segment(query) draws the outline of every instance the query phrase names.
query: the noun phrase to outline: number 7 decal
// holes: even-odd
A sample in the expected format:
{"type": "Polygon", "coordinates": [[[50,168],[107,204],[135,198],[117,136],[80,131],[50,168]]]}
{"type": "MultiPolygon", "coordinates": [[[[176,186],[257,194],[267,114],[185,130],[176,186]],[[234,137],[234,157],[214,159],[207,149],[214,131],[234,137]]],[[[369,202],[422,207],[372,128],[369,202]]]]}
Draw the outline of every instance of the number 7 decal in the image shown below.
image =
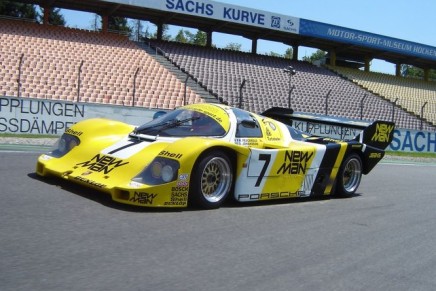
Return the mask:
{"type": "Polygon", "coordinates": [[[255,185],[255,187],[259,187],[262,180],[265,174],[271,160],[271,155],[269,154],[259,154],[259,161],[265,161],[261,171],[255,185]]]}

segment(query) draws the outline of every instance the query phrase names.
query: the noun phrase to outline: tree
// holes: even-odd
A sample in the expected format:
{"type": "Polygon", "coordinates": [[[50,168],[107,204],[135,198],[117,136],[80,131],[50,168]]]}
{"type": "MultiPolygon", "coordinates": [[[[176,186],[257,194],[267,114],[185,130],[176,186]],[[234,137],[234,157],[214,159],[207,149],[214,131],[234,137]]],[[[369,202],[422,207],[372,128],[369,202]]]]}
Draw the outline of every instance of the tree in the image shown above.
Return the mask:
{"type": "Polygon", "coordinates": [[[274,57],[282,57],[282,55],[276,52],[270,51],[271,52],[267,55],[274,57]]]}
{"type": "Polygon", "coordinates": [[[286,49],[284,56],[284,58],[288,59],[292,59],[293,55],[293,49],[294,48],[290,47],[286,49]]]}
{"type": "Polygon", "coordinates": [[[317,51],[310,56],[308,57],[303,57],[303,61],[308,61],[306,62],[315,63],[313,62],[321,60],[325,59],[326,55],[326,52],[323,51],[318,49],[317,51]]]}
{"type": "Polygon", "coordinates": [[[91,28],[95,31],[98,31],[99,29],[99,21],[101,24],[101,16],[95,13],[93,18],[90,22],[90,24],[91,28]]]}
{"type": "Polygon", "coordinates": [[[144,25],[143,24],[141,20],[137,19],[136,20],[132,20],[130,23],[132,34],[132,39],[138,41],[148,37],[148,27],[146,27],[146,31],[143,32],[144,25]]]}
{"type": "Polygon", "coordinates": [[[235,51],[241,51],[241,49],[242,45],[237,43],[231,43],[227,44],[224,48],[225,49],[235,51]]]}
{"type": "Polygon", "coordinates": [[[418,78],[422,79],[424,75],[424,73],[422,69],[410,65],[402,64],[401,67],[401,75],[405,77],[418,78]]]}
{"type": "Polygon", "coordinates": [[[205,32],[198,30],[193,39],[193,43],[197,45],[205,46],[207,41],[207,34],[205,32]]]}
{"type": "Polygon", "coordinates": [[[61,10],[60,8],[52,8],[50,9],[49,22],[50,24],[60,26],[65,26],[66,24],[66,22],[64,17],[61,13],[60,14],[61,10]]]}
{"type": "MultiPolygon", "coordinates": [[[[420,68],[410,65],[402,64],[401,67],[401,75],[404,77],[414,78],[419,79],[423,79],[424,77],[424,70],[420,68]]],[[[436,74],[435,70],[430,70],[429,74],[429,78],[432,79],[436,79],[436,74]]]]}
{"type": "Polygon", "coordinates": [[[188,43],[188,40],[186,36],[185,37],[185,32],[182,28],[177,34],[174,39],[174,41],[181,43],[188,43]]]}
{"type": "Polygon", "coordinates": [[[129,35],[131,34],[132,30],[130,26],[128,24],[127,19],[122,17],[118,17],[110,16],[108,19],[108,29],[111,30],[124,32],[129,35]]]}
{"type": "Polygon", "coordinates": [[[185,30],[181,29],[174,38],[174,41],[182,43],[186,43],[204,46],[206,45],[207,35],[206,33],[199,30],[194,34],[188,30],[185,30]]]}
{"type": "Polygon", "coordinates": [[[40,15],[37,11],[35,6],[36,5],[19,3],[14,1],[13,1],[4,0],[0,1],[0,15],[4,15],[14,17],[20,18],[31,19],[37,21],[40,19],[40,15]]]}

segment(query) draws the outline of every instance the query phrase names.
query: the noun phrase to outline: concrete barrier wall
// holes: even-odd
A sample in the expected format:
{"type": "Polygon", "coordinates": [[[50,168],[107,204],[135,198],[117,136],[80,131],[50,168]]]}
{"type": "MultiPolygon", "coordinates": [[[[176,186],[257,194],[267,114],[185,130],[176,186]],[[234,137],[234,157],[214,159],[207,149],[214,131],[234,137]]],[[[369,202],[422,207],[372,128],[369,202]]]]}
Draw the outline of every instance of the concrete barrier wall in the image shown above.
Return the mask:
{"type": "Polygon", "coordinates": [[[156,110],[133,107],[126,107],[110,105],[49,100],[28,98],[0,97],[0,133],[27,134],[61,135],[68,127],[77,122],[84,119],[97,118],[105,118],[112,119],[135,125],[140,125],[151,120],[156,110]]]}
{"type": "MultiPolygon", "coordinates": [[[[135,125],[140,125],[151,120],[156,110],[142,108],[86,103],[80,103],[27,98],[5,97],[0,97],[0,133],[27,134],[61,135],[65,130],[73,124],[81,120],[98,117],[112,119],[135,125]]],[[[421,152],[436,153],[436,132],[432,132],[402,129],[395,129],[393,142],[386,150],[410,152],[421,152]]],[[[314,122],[294,121],[294,127],[314,135],[325,136],[331,137],[337,139],[352,139],[360,130],[351,128],[329,125],[314,122]]]]}

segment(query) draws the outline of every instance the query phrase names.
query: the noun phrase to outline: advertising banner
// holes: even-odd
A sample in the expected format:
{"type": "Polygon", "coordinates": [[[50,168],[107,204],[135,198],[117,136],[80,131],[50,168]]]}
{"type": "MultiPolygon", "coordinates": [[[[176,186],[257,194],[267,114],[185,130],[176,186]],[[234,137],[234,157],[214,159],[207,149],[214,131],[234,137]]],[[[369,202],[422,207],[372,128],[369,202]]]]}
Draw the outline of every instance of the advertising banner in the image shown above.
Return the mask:
{"type": "Polygon", "coordinates": [[[155,110],[149,110],[142,108],[125,107],[87,103],[81,103],[62,101],[40,99],[5,97],[0,97],[0,133],[27,134],[60,135],[69,127],[80,120],[92,118],[108,118],[124,122],[135,125],[140,125],[152,119],[155,110]]]}
{"type": "Polygon", "coordinates": [[[380,35],[347,28],[303,19],[300,19],[300,34],[303,35],[317,37],[350,44],[395,52],[407,55],[436,60],[436,48],[426,45],[416,43],[380,35]]]}
{"type": "Polygon", "coordinates": [[[229,22],[248,25],[287,32],[299,34],[299,18],[286,15],[239,6],[225,3],[203,0],[112,0],[107,2],[116,3],[149,8],[159,10],[209,18],[229,22]]]}

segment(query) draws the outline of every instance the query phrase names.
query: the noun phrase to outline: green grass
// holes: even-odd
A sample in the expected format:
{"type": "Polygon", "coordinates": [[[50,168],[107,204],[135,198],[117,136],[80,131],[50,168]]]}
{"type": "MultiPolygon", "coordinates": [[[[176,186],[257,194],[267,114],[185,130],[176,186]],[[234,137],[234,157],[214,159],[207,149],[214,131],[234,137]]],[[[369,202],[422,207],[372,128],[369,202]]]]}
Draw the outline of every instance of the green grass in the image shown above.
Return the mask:
{"type": "Polygon", "coordinates": [[[395,156],[414,157],[427,158],[436,158],[436,153],[430,153],[412,152],[406,152],[390,151],[386,151],[387,156],[388,155],[395,156]]]}

